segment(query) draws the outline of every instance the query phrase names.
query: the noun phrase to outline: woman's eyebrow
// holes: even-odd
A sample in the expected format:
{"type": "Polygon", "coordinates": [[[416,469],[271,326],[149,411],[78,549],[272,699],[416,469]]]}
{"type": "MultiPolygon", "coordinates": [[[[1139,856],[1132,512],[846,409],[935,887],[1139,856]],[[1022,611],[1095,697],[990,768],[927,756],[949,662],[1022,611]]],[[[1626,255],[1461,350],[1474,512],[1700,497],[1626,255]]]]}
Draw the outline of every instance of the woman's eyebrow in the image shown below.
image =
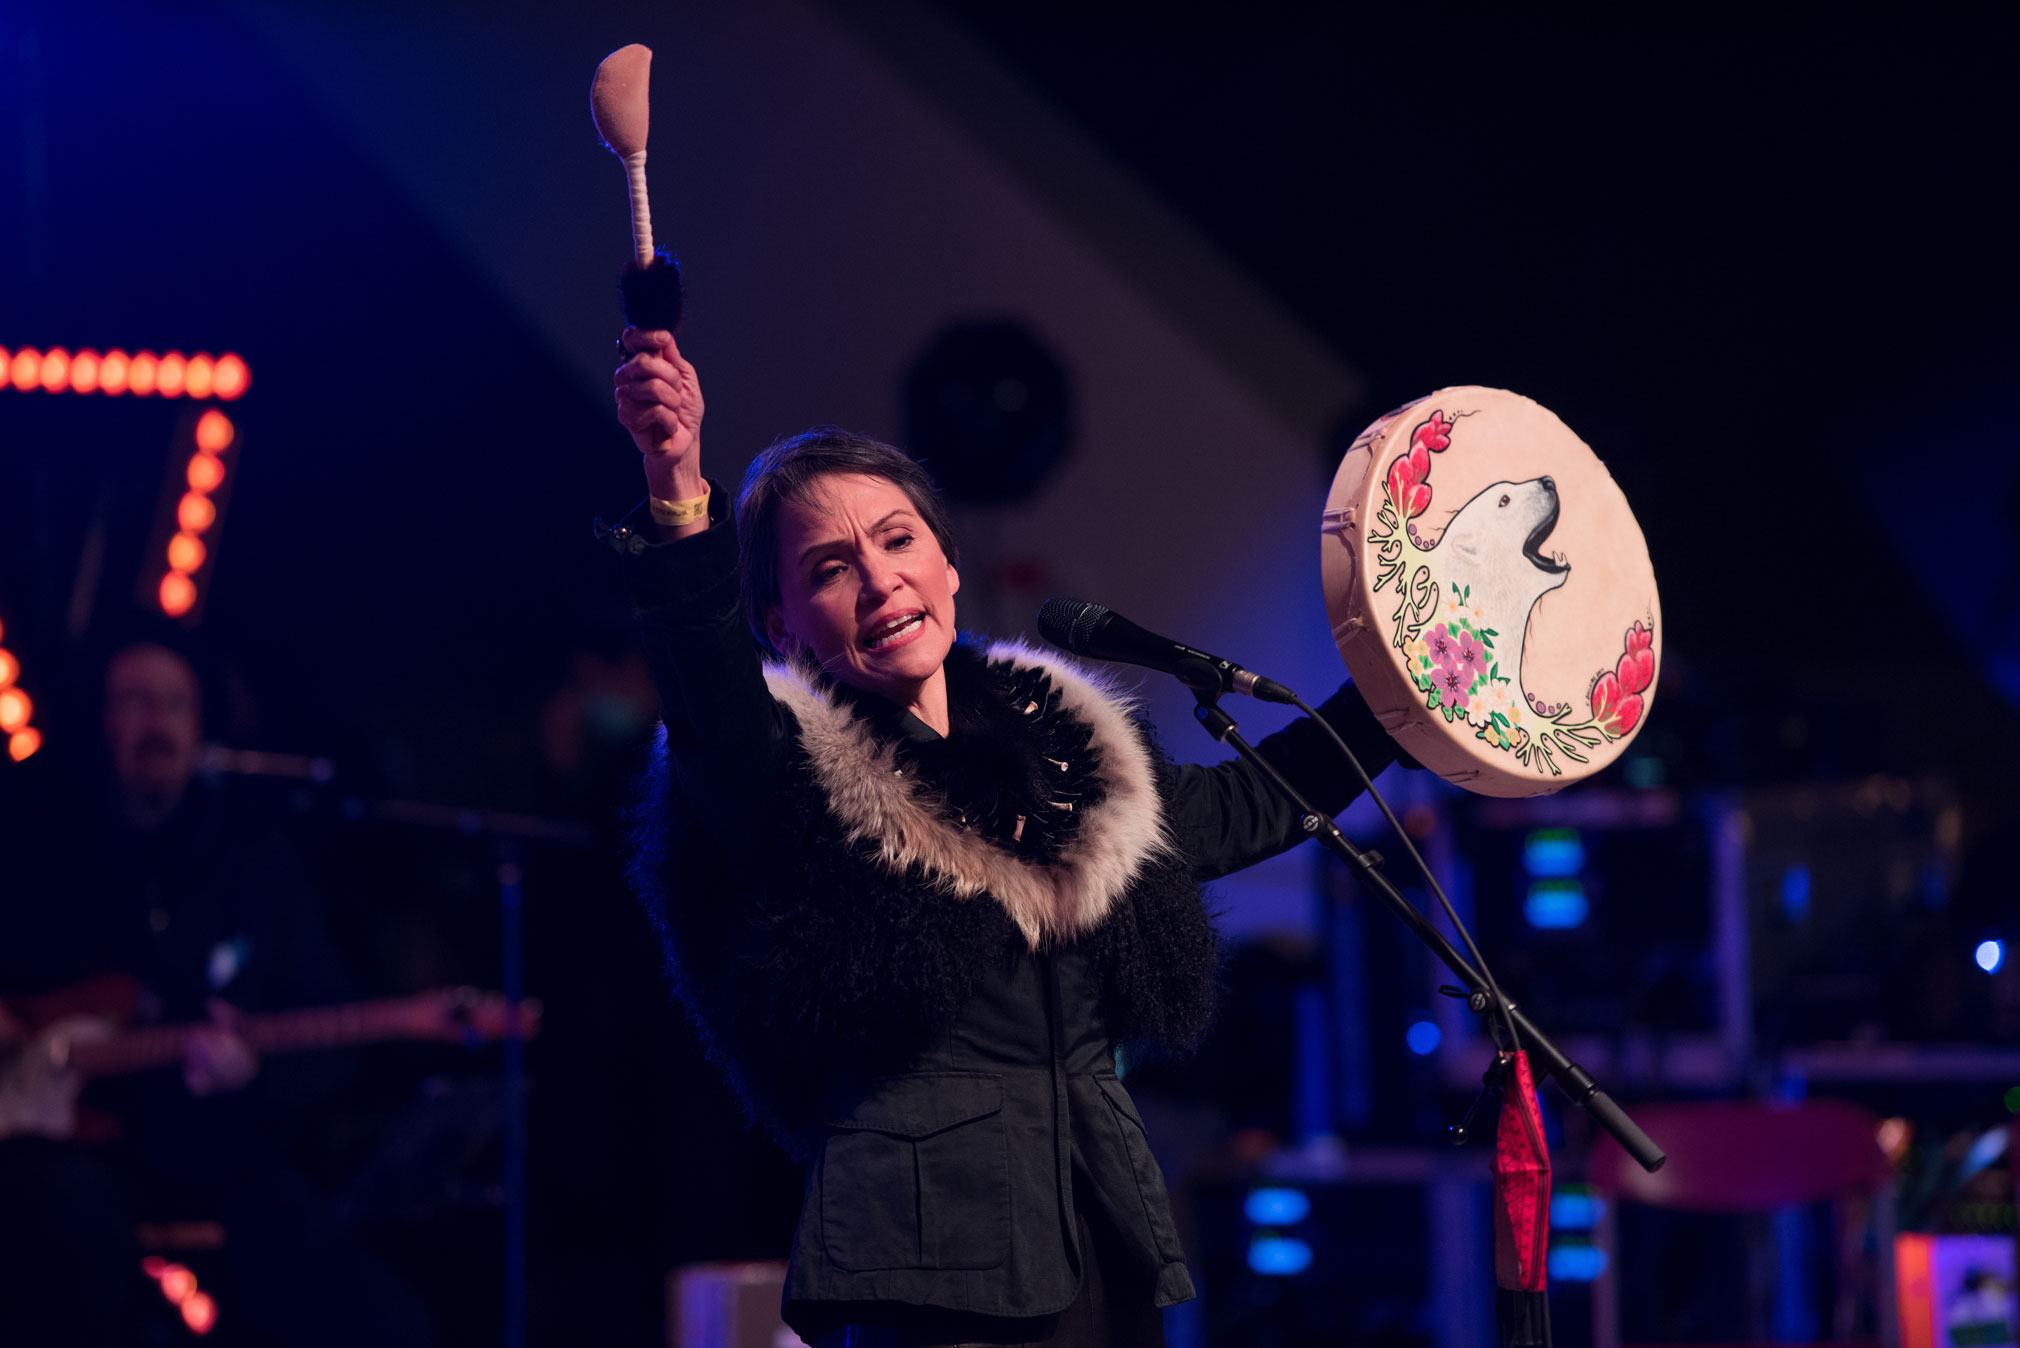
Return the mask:
{"type": "MultiPolygon", "coordinates": [[[[843,537],[834,537],[808,545],[800,555],[800,560],[803,564],[819,552],[839,546],[846,546],[848,540],[843,537]]],[[[897,516],[910,514],[909,508],[901,506],[892,510],[871,525],[869,531],[873,533],[882,529],[897,516]]]]}

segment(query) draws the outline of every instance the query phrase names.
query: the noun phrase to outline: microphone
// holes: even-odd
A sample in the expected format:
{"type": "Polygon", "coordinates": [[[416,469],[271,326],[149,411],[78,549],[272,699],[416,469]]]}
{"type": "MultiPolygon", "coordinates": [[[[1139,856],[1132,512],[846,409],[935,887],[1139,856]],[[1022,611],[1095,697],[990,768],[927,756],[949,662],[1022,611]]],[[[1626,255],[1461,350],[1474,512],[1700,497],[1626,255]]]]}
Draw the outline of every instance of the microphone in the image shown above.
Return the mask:
{"type": "Polygon", "coordinates": [[[1049,642],[1088,658],[1134,664],[1170,673],[1199,692],[1237,692],[1266,701],[1295,704],[1297,696],[1285,686],[1252,673],[1224,659],[1149,632],[1100,605],[1072,598],[1051,598],[1042,605],[1038,618],[1039,633],[1049,642]]]}

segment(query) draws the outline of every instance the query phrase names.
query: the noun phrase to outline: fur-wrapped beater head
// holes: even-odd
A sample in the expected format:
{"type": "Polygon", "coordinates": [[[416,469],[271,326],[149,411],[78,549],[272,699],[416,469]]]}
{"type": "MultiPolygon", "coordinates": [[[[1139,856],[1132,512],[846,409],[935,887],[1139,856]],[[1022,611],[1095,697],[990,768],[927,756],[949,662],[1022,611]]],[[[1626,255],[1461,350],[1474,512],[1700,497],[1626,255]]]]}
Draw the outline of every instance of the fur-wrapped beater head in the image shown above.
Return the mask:
{"type": "Polygon", "coordinates": [[[677,257],[662,245],[655,250],[649,265],[641,267],[635,260],[628,261],[620,277],[620,294],[627,321],[633,328],[676,332],[684,315],[684,284],[677,257]]]}

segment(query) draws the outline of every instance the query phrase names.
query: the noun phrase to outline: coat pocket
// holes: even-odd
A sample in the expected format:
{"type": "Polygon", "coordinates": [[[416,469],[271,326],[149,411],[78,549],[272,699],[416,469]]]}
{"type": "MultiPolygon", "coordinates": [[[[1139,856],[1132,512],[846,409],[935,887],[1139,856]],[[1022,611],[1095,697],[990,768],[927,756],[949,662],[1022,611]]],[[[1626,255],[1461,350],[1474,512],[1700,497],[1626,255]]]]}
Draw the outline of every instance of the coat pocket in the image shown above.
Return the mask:
{"type": "Polygon", "coordinates": [[[1010,1240],[1010,1184],[1000,1076],[969,1074],[917,1074],[879,1080],[859,1102],[826,1117],[819,1172],[822,1239],[829,1258],[840,1268],[856,1271],[902,1268],[968,1270],[996,1268],[1007,1258],[1010,1240]]]}
{"type": "Polygon", "coordinates": [[[1159,1256],[1166,1262],[1182,1262],[1184,1258],[1162,1173],[1148,1144],[1147,1133],[1134,1103],[1119,1078],[1097,1073],[1095,1078],[1110,1108],[1116,1132],[1127,1157],[1140,1201],[1146,1230],[1159,1256]]]}

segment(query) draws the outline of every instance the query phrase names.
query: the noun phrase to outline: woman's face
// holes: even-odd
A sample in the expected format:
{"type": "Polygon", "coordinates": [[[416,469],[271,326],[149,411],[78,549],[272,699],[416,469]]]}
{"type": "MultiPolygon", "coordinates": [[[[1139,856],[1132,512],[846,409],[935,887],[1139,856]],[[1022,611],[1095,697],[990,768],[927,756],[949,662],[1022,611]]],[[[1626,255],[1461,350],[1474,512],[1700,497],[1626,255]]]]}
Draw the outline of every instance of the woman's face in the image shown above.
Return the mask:
{"type": "Polygon", "coordinates": [[[773,645],[787,654],[807,654],[839,681],[913,708],[923,688],[938,677],[956,634],[953,599],[959,587],[958,573],[902,488],[885,478],[858,474],[832,474],[820,480],[809,503],[785,502],[780,510],[780,602],[765,615],[773,645]]]}

